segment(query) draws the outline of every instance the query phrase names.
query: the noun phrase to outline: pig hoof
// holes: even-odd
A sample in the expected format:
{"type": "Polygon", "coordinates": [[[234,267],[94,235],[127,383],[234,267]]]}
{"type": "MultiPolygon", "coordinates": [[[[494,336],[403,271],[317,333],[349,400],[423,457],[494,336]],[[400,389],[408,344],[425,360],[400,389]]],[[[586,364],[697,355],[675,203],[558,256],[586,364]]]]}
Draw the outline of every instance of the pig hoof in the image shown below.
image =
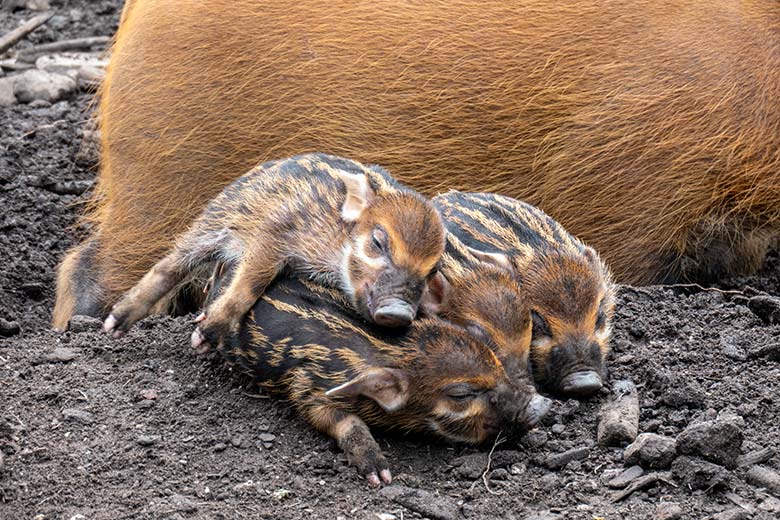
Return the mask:
{"type": "Polygon", "coordinates": [[[380,475],[382,481],[386,484],[391,484],[392,482],[392,475],[389,469],[385,469],[381,470],[379,475],[380,475]]]}
{"type": "Polygon", "coordinates": [[[117,320],[113,314],[110,314],[105,320],[103,326],[105,332],[107,333],[111,333],[115,329],[117,322],[117,320]]]}
{"type": "Polygon", "coordinates": [[[200,354],[207,352],[210,348],[210,346],[198,327],[193,332],[191,336],[191,346],[200,354]]]}
{"type": "Polygon", "coordinates": [[[194,323],[199,323],[206,319],[206,315],[205,312],[201,312],[194,320],[194,323]]]}
{"type": "Polygon", "coordinates": [[[372,472],[366,477],[368,482],[372,487],[376,487],[380,486],[380,480],[376,472],[372,472]]]}

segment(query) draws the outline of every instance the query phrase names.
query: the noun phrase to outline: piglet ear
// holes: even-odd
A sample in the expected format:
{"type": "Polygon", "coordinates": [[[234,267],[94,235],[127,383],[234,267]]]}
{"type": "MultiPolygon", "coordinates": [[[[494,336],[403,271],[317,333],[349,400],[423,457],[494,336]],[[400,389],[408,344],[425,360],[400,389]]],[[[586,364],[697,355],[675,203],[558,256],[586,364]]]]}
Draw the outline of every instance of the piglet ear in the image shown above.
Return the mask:
{"type": "Polygon", "coordinates": [[[441,272],[438,272],[428,280],[420,303],[420,308],[425,315],[432,316],[436,316],[440,315],[445,307],[451,290],[451,286],[448,280],[441,272]]]}
{"type": "Polygon", "coordinates": [[[509,257],[505,254],[497,252],[488,252],[476,249],[466,246],[466,249],[476,258],[481,261],[509,271],[513,271],[512,263],[509,257]]]}
{"type": "Polygon", "coordinates": [[[366,369],[362,374],[351,380],[326,392],[325,396],[338,396],[349,397],[364,396],[372,399],[387,412],[393,412],[402,408],[406,403],[409,397],[409,381],[407,376],[402,370],[379,367],[366,369]]]}
{"type": "Polygon", "coordinates": [[[342,219],[347,222],[353,222],[357,220],[370,203],[374,195],[373,191],[366,176],[362,174],[354,174],[339,170],[338,174],[339,178],[343,181],[346,187],[346,197],[341,210],[342,219]]]}

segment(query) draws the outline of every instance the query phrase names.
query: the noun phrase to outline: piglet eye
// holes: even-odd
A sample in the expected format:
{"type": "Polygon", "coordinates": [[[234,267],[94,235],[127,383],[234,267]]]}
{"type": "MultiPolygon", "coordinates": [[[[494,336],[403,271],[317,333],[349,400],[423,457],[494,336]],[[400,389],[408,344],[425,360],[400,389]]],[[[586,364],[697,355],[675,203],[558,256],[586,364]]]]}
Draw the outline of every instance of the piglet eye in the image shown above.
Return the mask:
{"type": "Polygon", "coordinates": [[[476,392],[471,386],[467,385],[455,385],[447,390],[446,395],[451,399],[460,402],[466,401],[475,397],[476,397],[476,392]]]}
{"type": "Polygon", "coordinates": [[[532,328],[532,335],[534,338],[545,337],[551,337],[552,335],[548,324],[544,318],[535,311],[531,312],[533,330],[532,328]]]}
{"type": "Polygon", "coordinates": [[[374,247],[381,251],[385,251],[385,247],[387,239],[386,233],[381,227],[377,226],[373,231],[372,236],[372,243],[374,247]]]}

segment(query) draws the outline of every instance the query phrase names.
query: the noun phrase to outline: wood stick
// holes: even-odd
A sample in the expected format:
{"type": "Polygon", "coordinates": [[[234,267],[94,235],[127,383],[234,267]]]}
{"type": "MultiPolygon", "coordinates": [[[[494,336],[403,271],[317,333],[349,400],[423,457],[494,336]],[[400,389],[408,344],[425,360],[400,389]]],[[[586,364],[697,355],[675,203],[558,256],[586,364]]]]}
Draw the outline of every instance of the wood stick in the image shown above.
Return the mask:
{"type": "Polygon", "coordinates": [[[54,14],[53,11],[35,16],[0,38],[0,53],[4,52],[10,48],[27,35],[48,21],[54,14]]]}
{"type": "Polygon", "coordinates": [[[105,45],[110,41],[110,37],[86,37],[59,41],[51,43],[44,44],[25,49],[19,52],[19,57],[54,52],[60,52],[74,50],[88,49],[96,46],[105,45]]]}

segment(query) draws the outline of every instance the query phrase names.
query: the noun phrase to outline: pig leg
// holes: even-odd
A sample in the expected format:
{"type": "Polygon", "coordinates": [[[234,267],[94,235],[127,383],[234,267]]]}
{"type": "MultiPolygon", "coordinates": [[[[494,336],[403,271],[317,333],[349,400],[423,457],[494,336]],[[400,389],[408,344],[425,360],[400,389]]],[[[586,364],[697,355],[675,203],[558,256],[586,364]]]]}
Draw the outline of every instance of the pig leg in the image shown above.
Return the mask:
{"type": "Polygon", "coordinates": [[[313,426],[336,440],[341,450],[345,453],[350,464],[354,466],[362,477],[366,478],[370,485],[378,486],[383,482],[389,485],[393,479],[387,462],[379,446],[371,434],[368,427],[357,415],[340,410],[328,403],[305,407],[304,414],[313,426]]]}
{"type": "Polygon", "coordinates": [[[92,238],[70,250],[58,267],[56,298],[52,320],[52,327],[56,330],[64,331],[68,326],[70,318],[75,315],[84,315],[96,317],[102,316],[108,306],[106,292],[101,283],[99,274],[94,257],[98,247],[98,238],[92,238]]]}
{"type": "Polygon", "coordinates": [[[192,231],[183,237],[174,250],[152,267],[136,285],[126,293],[112,309],[104,324],[104,329],[115,337],[119,337],[135,323],[149,315],[153,307],[196,267],[206,262],[213,261],[215,256],[226,244],[234,242],[231,235],[223,230],[215,231],[192,231]]]}
{"type": "Polygon", "coordinates": [[[191,339],[192,347],[198,349],[198,353],[206,353],[213,344],[219,347],[227,336],[238,328],[240,322],[256,302],[263,294],[266,288],[276,277],[283,266],[283,262],[274,257],[273,253],[265,253],[253,252],[242,257],[236,266],[229,284],[224,290],[208,307],[198,319],[199,325],[193,333],[191,339]]]}

